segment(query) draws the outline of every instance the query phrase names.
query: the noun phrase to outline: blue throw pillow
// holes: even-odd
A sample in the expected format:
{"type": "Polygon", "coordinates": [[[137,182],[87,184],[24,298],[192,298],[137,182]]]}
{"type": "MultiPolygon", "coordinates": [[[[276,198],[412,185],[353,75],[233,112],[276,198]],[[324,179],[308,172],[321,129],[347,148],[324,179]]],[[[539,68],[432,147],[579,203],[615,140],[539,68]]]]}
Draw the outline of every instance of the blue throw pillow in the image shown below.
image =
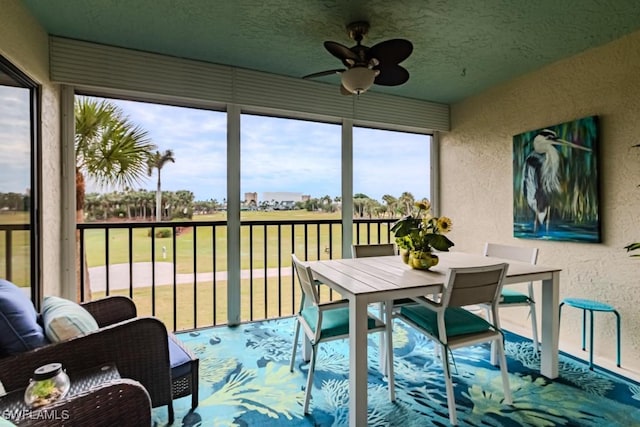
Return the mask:
{"type": "Polygon", "coordinates": [[[23,352],[48,344],[42,328],[37,321],[37,314],[32,303],[23,290],[10,282],[0,279],[0,332],[0,355],[6,356],[23,352]]]}

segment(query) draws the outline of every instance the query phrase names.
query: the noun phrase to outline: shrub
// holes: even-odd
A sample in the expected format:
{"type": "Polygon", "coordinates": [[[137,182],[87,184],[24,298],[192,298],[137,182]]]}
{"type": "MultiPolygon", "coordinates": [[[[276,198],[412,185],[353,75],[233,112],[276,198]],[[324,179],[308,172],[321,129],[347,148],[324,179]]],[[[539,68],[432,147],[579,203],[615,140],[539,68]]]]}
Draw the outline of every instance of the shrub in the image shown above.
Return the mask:
{"type": "MultiPolygon", "coordinates": [[[[155,237],[158,238],[168,238],[172,236],[172,232],[171,229],[167,229],[166,228],[162,229],[156,229],[155,233],[155,237]]],[[[151,235],[151,229],[150,228],[147,234],[149,238],[151,235]]]]}

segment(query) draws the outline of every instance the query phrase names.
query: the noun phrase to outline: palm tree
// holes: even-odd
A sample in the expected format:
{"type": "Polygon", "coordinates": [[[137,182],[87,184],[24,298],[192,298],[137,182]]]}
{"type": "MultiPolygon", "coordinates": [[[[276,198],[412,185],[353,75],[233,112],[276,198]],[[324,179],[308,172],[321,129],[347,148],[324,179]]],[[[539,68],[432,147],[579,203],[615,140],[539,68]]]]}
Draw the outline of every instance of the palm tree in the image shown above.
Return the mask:
{"type": "Polygon", "coordinates": [[[155,168],[158,172],[157,180],[156,197],[156,221],[162,221],[161,208],[162,199],[161,184],[161,170],[167,162],[175,163],[174,154],[172,150],[166,150],[163,154],[157,151],[150,156],[148,163],[148,175],[151,176],[155,168]]]}
{"type": "Polygon", "coordinates": [[[398,201],[396,198],[388,194],[386,194],[382,196],[382,200],[386,203],[387,207],[387,211],[388,211],[391,217],[394,217],[397,209],[398,201]]]}
{"type": "MultiPolygon", "coordinates": [[[[144,179],[148,156],[157,147],[149,141],[147,132],[130,121],[120,108],[106,100],[99,101],[89,98],[79,97],[75,104],[75,129],[76,179],[76,221],[82,223],[84,218],[85,188],[85,175],[101,187],[120,187],[131,186],[144,179]]],[[[77,255],[77,274],[78,298],[80,295],[79,261],[85,258],[79,252],[79,233],[76,237],[77,255]]],[[[90,299],[90,290],[87,270],[85,267],[85,298],[90,299]]]]}
{"type": "Polygon", "coordinates": [[[398,199],[398,203],[403,207],[405,216],[410,214],[415,200],[413,195],[409,192],[403,192],[399,198],[398,199]]]}

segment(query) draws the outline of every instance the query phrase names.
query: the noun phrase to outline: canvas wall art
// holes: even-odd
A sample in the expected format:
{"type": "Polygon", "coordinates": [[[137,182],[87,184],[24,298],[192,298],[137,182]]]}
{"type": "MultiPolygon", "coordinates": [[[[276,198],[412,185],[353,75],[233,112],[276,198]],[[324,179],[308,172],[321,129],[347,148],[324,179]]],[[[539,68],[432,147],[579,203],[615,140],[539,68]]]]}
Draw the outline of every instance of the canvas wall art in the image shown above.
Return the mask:
{"type": "Polygon", "coordinates": [[[585,242],[601,242],[600,230],[597,158],[598,138],[598,121],[596,115],[519,134],[513,137],[514,237],[521,238],[585,242]]]}

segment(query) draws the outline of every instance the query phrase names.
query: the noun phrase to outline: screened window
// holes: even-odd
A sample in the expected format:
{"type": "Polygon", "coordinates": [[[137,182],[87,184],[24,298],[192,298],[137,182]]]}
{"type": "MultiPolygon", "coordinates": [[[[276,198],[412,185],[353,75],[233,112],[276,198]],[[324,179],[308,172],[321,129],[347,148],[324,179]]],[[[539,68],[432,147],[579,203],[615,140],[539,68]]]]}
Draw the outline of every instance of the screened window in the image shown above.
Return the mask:
{"type": "Polygon", "coordinates": [[[23,288],[30,293],[32,300],[37,301],[38,289],[37,248],[35,210],[37,195],[35,172],[36,124],[37,86],[4,58],[0,57],[0,277],[10,281],[23,288]]]}
{"type": "Polygon", "coordinates": [[[431,185],[431,136],[427,135],[358,127],[353,127],[353,167],[354,217],[398,217],[406,214],[407,206],[412,206],[413,202],[431,197],[430,191],[431,185]]]}

